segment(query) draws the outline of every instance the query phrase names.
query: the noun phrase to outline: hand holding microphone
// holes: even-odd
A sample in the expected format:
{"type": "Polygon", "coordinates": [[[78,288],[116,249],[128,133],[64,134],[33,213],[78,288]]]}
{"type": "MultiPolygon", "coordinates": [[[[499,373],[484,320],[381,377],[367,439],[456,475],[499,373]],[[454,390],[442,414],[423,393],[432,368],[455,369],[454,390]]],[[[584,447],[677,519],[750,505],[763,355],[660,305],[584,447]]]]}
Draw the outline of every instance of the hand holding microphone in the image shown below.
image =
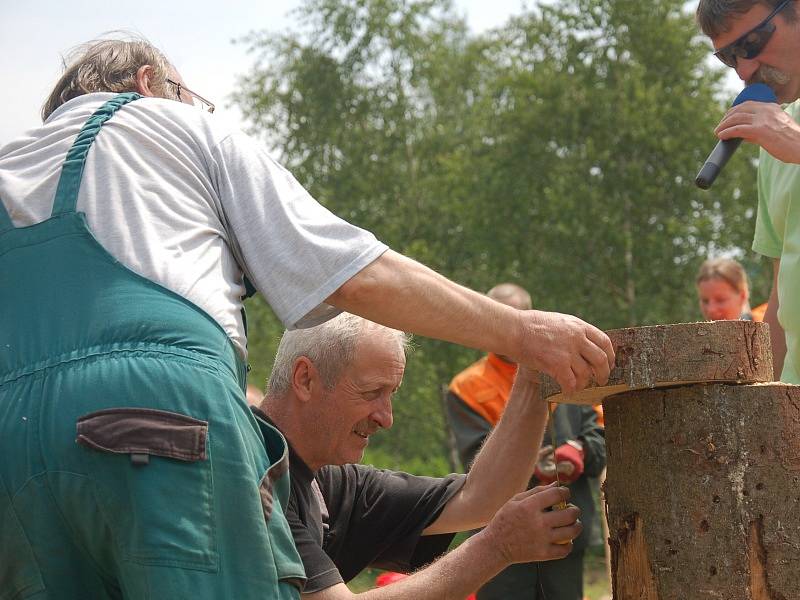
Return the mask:
{"type": "MultiPolygon", "coordinates": [[[[702,189],[709,189],[730,158],[742,142],[742,137],[737,137],[719,141],[709,156],[695,179],[696,185],[702,189]]],[[[745,87],[733,102],[733,108],[747,101],[770,103],[777,103],[777,98],[770,87],[762,83],[757,83],[745,87]]]]}

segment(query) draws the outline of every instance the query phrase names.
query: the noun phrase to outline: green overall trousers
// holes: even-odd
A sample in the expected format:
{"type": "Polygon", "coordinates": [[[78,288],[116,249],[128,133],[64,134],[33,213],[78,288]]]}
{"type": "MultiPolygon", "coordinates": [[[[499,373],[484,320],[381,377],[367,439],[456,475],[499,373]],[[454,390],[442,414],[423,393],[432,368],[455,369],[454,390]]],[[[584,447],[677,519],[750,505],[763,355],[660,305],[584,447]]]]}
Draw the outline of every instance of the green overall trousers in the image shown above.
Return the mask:
{"type": "Polygon", "coordinates": [[[273,427],[256,420],[244,402],[245,365],[227,335],[212,318],[184,298],[125,268],[94,239],[83,214],[75,211],[85,158],[103,123],[139,94],[127,93],[106,102],[85,124],[64,162],[51,217],[33,226],[16,228],[0,200],[0,600],[46,599],[298,599],[305,575],[284,515],[288,494],[288,457],[285,440],[273,427]]]}

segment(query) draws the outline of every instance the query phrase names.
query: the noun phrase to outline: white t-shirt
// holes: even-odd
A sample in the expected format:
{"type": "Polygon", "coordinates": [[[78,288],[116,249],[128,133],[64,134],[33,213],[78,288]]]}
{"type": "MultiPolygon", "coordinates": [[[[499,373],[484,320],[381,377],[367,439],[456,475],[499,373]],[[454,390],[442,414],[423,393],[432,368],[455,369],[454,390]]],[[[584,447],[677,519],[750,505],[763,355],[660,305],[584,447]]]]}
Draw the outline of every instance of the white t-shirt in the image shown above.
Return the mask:
{"type": "MultiPolygon", "coordinates": [[[[85,213],[93,234],[111,255],[135,272],[187,298],[212,316],[245,354],[246,340],[241,317],[244,273],[267,300],[279,318],[288,328],[313,326],[339,312],[322,301],[387,249],[370,233],[341,220],[314,200],[292,175],[270,157],[258,142],[238,131],[223,127],[211,116],[185,104],[165,99],[143,98],[123,107],[103,126],[89,152],[76,208],[85,213]]],[[[76,135],[90,115],[115,94],[95,93],[74,98],[57,109],[44,125],[0,148],[0,197],[16,226],[32,225],[49,217],[62,164],[76,135]]]]}

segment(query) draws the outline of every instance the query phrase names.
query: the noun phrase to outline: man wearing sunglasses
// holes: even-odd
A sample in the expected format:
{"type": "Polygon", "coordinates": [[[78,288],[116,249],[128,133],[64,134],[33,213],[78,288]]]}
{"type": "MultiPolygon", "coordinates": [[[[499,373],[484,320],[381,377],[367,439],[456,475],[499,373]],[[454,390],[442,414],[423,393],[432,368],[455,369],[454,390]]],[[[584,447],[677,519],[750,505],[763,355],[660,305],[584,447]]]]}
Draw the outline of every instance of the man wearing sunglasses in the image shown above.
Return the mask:
{"type": "Polygon", "coordinates": [[[759,204],[753,250],[773,259],[774,281],[765,320],[770,326],[776,379],[800,385],[800,201],[796,198],[800,192],[800,66],[800,5],[794,0],[700,0],[696,15],[701,29],[711,39],[717,58],[733,69],[746,84],[761,82],[771,86],[783,108],[776,103],[746,102],[730,109],[714,131],[720,139],[741,138],[761,147],[758,175],[759,204]]]}

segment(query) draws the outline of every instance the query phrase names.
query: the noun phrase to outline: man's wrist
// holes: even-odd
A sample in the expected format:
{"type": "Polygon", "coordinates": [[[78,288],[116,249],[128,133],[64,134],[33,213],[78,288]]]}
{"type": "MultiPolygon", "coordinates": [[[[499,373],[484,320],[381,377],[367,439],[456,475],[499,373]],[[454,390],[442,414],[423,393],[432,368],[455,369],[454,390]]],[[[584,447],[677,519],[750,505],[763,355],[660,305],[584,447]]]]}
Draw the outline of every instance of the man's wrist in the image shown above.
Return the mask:
{"type": "Polygon", "coordinates": [[[471,545],[464,549],[469,552],[475,552],[486,567],[498,573],[513,563],[508,550],[499,538],[498,534],[493,529],[490,522],[485,528],[469,538],[462,546],[468,543],[471,545]]]}
{"type": "Polygon", "coordinates": [[[506,356],[519,364],[520,359],[524,357],[524,342],[528,334],[523,316],[523,311],[508,306],[504,309],[511,310],[514,317],[510,327],[506,331],[508,332],[503,343],[509,344],[499,354],[506,356]]]}

